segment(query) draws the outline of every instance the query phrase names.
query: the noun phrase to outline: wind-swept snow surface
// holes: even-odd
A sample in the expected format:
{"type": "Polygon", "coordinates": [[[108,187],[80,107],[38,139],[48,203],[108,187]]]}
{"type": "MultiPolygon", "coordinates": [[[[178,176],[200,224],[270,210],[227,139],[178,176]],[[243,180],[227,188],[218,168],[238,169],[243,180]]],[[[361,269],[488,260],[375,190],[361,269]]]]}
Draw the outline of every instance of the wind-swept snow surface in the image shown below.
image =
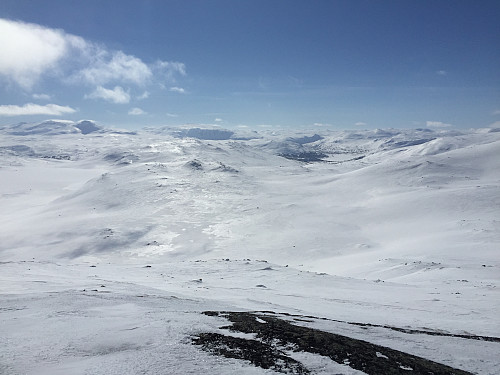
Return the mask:
{"type": "MultiPolygon", "coordinates": [[[[217,129],[150,129],[135,134],[102,129],[91,121],[69,122],[50,121],[40,124],[22,124],[0,128],[0,374],[47,374],[200,373],[241,374],[275,373],[279,370],[254,367],[247,361],[217,357],[191,344],[193,337],[203,332],[217,332],[228,323],[223,318],[201,314],[205,311],[271,311],[302,325],[380,345],[473,373],[494,374],[499,367],[500,336],[498,283],[500,272],[500,133],[491,129],[466,132],[417,130],[385,130],[350,132],[251,132],[245,134],[217,129]]],[[[317,354],[302,352],[291,355],[313,374],[362,372],[317,354]]],[[[375,357],[384,360],[384,352],[375,357]]]]}

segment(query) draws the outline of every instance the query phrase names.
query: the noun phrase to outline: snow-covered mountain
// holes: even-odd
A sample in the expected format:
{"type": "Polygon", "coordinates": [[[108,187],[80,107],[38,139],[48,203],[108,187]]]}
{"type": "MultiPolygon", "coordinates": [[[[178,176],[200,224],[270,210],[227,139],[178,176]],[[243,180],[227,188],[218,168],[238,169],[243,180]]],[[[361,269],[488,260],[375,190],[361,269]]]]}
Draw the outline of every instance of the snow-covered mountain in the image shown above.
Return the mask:
{"type": "MultiPolygon", "coordinates": [[[[215,373],[277,373],[235,360],[220,360],[193,346],[188,338],[204,331],[219,332],[224,319],[199,313],[206,310],[270,311],[310,317],[307,326],[360,339],[475,373],[493,374],[500,345],[498,284],[500,272],[500,133],[495,128],[464,131],[402,130],[394,129],[365,131],[291,130],[248,132],[196,127],[149,129],[135,133],[109,131],[88,120],[77,122],[53,120],[37,124],[19,124],[0,128],[0,290],[2,294],[0,340],[0,373],[64,374],[103,373],[202,373],[213,366],[215,373]]],[[[293,354],[312,373],[367,373],[316,354],[293,354]]]]}
{"type": "Polygon", "coordinates": [[[0,128],[1,132],[11,135],[23,136],[36,135],[51,135],[74,134],[87,134],[102,131],[102,128],[98,126],[92,120],[83,120],[76,122],[64,120],[48,120],[41,123],[20,123],[9,126],[4,126],[0,128]]]}

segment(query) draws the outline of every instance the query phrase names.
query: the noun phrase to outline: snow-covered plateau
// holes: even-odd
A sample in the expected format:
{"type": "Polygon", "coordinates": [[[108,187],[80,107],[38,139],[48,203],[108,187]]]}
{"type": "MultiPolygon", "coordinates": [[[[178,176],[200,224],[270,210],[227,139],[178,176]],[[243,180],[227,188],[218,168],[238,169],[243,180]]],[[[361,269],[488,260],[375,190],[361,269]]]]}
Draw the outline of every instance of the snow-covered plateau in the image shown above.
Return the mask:
{"type": "Polygon", "coordinates": [[[265,374],[288,373],[335,374],[384,374],[363,365],[354,351],[332,356],[301,350],[301,344],[278,336],[268,337],[259,330],[276,323],[311,328],[309,336],[330,333],[372,345],[362,354],[380,366],[400,352],[441,364],[458,370],[425,372],[399,358],[391,374],[449,373],[500,374],[500,129],[449,130],[403,129],[352,131],[282,129],[249,131],[189,127],[144,129],[136,132],[112,131],[87,120],[78,122],[52,120],[41,123],[0,126],[0,374],[265,374]],[[279,354],[274,365],[252,362],[241,345],[252,343],[279,354]],[[239,319],[255,320],[256,328],[226,328],[239,319]],[[202,346],[206,337],[230,340],[202,346]],[[230,312],[249,312],[240,316],[230,312]]]}

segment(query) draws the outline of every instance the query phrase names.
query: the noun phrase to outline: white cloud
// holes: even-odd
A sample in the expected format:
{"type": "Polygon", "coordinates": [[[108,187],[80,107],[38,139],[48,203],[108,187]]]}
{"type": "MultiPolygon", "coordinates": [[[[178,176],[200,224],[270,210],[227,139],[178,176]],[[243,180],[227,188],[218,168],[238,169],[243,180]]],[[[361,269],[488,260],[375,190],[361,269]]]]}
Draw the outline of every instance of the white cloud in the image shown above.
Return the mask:
{"type": "Polygon", "coordinates": [[[446,76],[448,73],[448,72],[444,70],[440,70],[435,73],[442,76],[446,76]]]}
{"type": "Polygon", "coordinates": [[[185,64],[179,62],[157,61],[150,64],[146,63],[139,58],[120,51],[109,50],[105,46],[87,41],[80,37],[66,33],[62,30],[47,28],[39,25],[4,19],[0,19],[0,76],[28,91],[45,76],[59,79],[65,83],[101,86],[108,84],[119,85],[135,85],[141,87],[152,84],[161,84],[174,81],[176,76],[186,76],[185,64]]]}
{"type": "Polygon", "coordinates": [[[358,126],[362,127],[360,126],[365,126],[368,124],[364,122],[357,122],[353,125],[358,126]]]}
{"type": "Polygon", "coordinates": [[[185,89],[178,87],[172,87],[168,90],[170,91],[179,93],[183,94],[185,93],[185,89]]]}
{"type": "Polygon", "coordinates": [[[500,115],[500,110],[495,110],[495,112],[494,110],[492,114],[495,115],[500,115]]]}
{"type": "Polygon", "coordinates": [[[179,117],[179,115],[170,113],[166,113],[167,116],[170,117],[174,118],[179,117]]]}
{"type": "Polygon", "coordinates": [[[223,119],[219,118],[215,118],[214,121],[215,122],[223,122],[223,119]]]}
{"type": "Polygon", "coordinates": [[[51,96],[47,94],[34,94],[32,95],[33,99],[40,100],[51,100],[51,96]]]}
{"type": "Polygon", "coordinates": [[[153,74],[150,68],[140,59],[134,56],[127,55],[121,51],[117,51],[110,53],[106,51],[101,51],[96,57],[96,61],[92,62],[90,66],[80,71],[76,76],[91,84],[100,85],[112,82],[121,82],[130,83],[138,85],[145,85],[152,78],[153,74]]]}
{"type": "Polygon", "coordinates": [[[29,103],[22,106],[14,105],[0,105],[0,115],[5,116],[37,115],[47,115],[58,116],[62,115],[76,112],[76,110],[68,106],[62,106],[54,104],[48,104],[43,106],[37,104],[29,103]]]}
{"type": "Polygon", "coordinates": [[[107,89],[101,86],[98,86],[95,91],[88,95],[85,95],[85,98],[96,99],[101,99],[118,104],[124,104],[129,103],[130,99],[130,94],[121,87],[116,85],[114,89],[107,89]]]}
{"type": "Polygon", "coordinates": [[[28,90],[31,89],[45,71],[55,67],[60,59],[66,54],[68,46],[63,32],[59,30],[49,29],[38,25],[1,19],[0,20],[0,43],[2,51],[0,55],[0,74],[15,82],[24,89],[28,90]]]}
{"type": "Polygon", "coordinates": [[[144,91],[144,93],[138,96],[137,97],[138,100],[142,100],[147,99],[150,95],[151,94],[147,91],[144,91]]]}
{"type": "Polygon", "coordinates": [[[147,114],[146,112],[141,109],[141,108],[136,107],[129,110],[128,114],[131,115],[140,115],[147,114]]]}
{"type": "Polygon", "coordinates": [[[438,121],[426,121],[426,126],[432,128],[443,128],[450,127],[453,125],[446,123],[445,123],[438,121]]]}

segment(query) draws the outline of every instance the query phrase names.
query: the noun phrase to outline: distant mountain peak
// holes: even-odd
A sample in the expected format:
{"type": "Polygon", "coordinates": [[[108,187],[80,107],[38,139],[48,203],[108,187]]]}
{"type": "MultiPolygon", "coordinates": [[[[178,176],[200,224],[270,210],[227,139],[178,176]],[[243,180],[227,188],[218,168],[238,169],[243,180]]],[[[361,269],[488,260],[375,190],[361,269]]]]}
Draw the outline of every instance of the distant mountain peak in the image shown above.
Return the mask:
{"type": "Polygon", "coordinates": [[[102,130],[103,129],[98,126],[97,126],[95,122],[91,120],[82,120],[75,124],[76,128],[80,129],[81,133],[85,135],[94,132],[102,130]]]}
{"type": "Polygon", "coordinates": [[[11,135],[18,135],[22,136],[35,135],[50,135],[73,134],[84,134],[84,135],[99,131],[102,131],[102,128],[95,124],[95,122],[91,120],[81,120],[75,123],[74,121],[57,119],[51,119],[36,123],[21,122],[14,125],[3,127],[2,130],[11,135]]]}

